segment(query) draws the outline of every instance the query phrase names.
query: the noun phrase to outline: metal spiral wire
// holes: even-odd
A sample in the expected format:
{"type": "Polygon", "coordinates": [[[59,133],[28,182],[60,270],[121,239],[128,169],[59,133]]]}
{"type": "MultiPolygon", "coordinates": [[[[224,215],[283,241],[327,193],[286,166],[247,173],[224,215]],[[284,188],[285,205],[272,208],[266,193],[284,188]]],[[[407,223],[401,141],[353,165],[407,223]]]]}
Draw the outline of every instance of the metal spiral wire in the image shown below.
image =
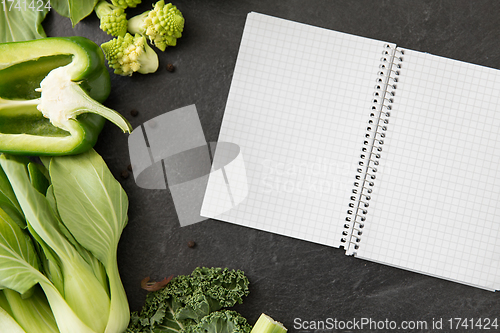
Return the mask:
{"type": "Polygon", "coordinates": [[[359,161],[353,189],[345,220],[344,229],[341,241],[349,254],[355,254],[359,247],[366,219],[370,206],[370,202],[377,177],[378,168],[382,154],[392,108],[396,94],[397,86],[402,66],[404,51],[386,44],[380,60],[379,70],[376,81],[375,90],[372,101],[372,108],[367,126],[359,161]]]}

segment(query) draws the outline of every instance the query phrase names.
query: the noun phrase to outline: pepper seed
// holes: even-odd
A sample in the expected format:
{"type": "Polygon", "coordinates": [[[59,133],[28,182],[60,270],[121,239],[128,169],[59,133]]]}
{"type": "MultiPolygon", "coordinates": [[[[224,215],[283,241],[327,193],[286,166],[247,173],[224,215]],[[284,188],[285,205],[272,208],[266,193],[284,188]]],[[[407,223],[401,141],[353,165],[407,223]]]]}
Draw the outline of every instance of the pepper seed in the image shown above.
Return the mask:
{"type": "Polygon", "coordinates": [[[166,67],[167,71],[172,72],[174,72],[175,68],[173,64],[169,63],[166,67]]]}

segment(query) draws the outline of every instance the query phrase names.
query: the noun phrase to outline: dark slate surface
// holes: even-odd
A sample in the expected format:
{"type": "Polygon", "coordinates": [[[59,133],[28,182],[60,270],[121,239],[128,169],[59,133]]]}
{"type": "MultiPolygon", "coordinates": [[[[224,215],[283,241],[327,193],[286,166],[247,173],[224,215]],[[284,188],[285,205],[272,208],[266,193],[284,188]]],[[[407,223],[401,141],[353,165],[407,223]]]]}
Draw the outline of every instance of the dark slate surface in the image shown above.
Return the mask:
{"type": "MultiPolygon", "coordinates": [[[[294,318],[310,321],[332,318],[344,321],[365,318],[380,321],[426,320],[429,326],[427,330],[400,330],[406,332],[442,332],[450,330],[432,330],[431,320],[455,318],[500,318],[500,294],[482,290],[346,256],[341,250],[212,220],[180,228],[169,192],[165,190],[144,190],[136,186],[132,178],[121,179],[120,174],[129,164],[127,136],[108,122],[96,147],[127,192],[130,200],[129,222],[120,242],[118,257],[122,279],[129,298],[131,309],[139,310],[147,292],[140,289],[140,280],[148,275],[157,280],[172,274],[187,274],[200,265],[236,268],[245,270],[251,282],[251,293],[243,305],[236,307],[253,324],[262,311],[282,321],[294,333],[294,318]],[[191,239],[198,245],[192,249],[186,245],[191,239]]],[[[212,0],[177,0],[175,3],[187,19],[185,31],[177,46],[160,54],[160,69],[156,74],[121,77],[112,74],[112,92],[105,104],[117,110],[127,117],[134,127],[162,113],[193,103],[197,106],[207,141],[217,140],[247,12],[255,11],[326,28],[395,43],[403,47],[500,69],[500,1],[406,1],[246,0],[234,1],[212,0]],[[165,69],[169,62],[177,68],[172,74],[165,69]],[[132,108],[139,111],[137,118],[130,115],[132,108]]],[[[98,28],[98,20],[93,14],[72,28],[69,20],[51,12],[44,23],[48,36],[82,35],[100,44],[110,38],[98,28]]],[[[149,1],[127,12],[134,15],[150,8],[149,1]]]]}

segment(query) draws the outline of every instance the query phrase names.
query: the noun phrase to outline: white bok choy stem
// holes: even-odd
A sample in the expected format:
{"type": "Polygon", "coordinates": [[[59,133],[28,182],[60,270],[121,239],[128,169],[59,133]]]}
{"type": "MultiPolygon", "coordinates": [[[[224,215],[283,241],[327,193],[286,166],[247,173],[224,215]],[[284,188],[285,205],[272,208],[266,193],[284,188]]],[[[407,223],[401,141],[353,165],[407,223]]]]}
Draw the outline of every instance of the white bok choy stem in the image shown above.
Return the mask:
{"type": "MultiPolygon", "coordinates": [[[[127,328],[130,316],[127,298],[119,275],[116,256],[118,244],[123,229],[127,223],[128,199],[124,190],[111,173],[102,159],[93,149],[87,152],[76,156],[65,156],[51,157],[49,171],[60,216],[65,225],[77,241],[103,263],[109,280],[111,302],[109,317],[105,332],[110,333],[122,332],[127,328]]],[[[47,160],[43,161],[47,166],[47,160]]]]}
{"type": "MultiPolygon", "coordinates": [[[[39,271],[40,265],[38,261],[38,257],[31,239],[4,211],[0,209],[0,285],[5,288],[8,288],[17,292],[23,294],[33,287],[35,284],[39,283],[44,291],[58,326],[60,333],[96,333],[81,321],[65,301],[55,286],[39,271]]],[[[17,333],[19,328],[6,318],[6,313],[0,313],[2,333],[5,328],[7,332],[17,333]]],[[[44,326],[40,323],[40,330],[44,326]]]]}
{"type": "Polygon", "coordinates": [[[83,323],[81,332],[104,332],[110,307],[110,301],[106,290],[93,273],[92,269],[58,228],[58,221],[45,196],[36,190],[31,184],[26,167],[23,163],[17,161],[15,157],[4,155],[0,157],[0,163],[11,184],[17,199],[25,215],[29,230],[43,247],[48,246],[57,257],[57,261],[63,274],[63,297],[58,289],[44,276],[39,272],[44,278],[37,281],[43,287],[59,328],[63,333],[63,326],[70,332],[80,332],[74,326],[79,322],[83,323]],[[79,319],[74,324],[73,321],[79,319]]]}

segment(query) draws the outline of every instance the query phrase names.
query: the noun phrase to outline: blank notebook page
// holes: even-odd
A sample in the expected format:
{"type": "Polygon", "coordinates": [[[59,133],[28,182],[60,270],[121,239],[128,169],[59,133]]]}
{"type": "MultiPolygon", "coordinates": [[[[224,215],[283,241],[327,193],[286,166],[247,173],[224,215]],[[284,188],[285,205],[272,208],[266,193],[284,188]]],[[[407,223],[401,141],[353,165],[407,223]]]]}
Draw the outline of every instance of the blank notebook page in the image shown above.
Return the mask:
{"type": "MultiPolygon", "coordinates": [[[[223,199],[215,188],[214,173],[210,175],[201,215],[297,238],[338,247],[342,232],[366,127],[370,112],[380,59],[385,43],[250,12],[245,27],[218,141],[239,144],[245,165],[248,184],[248,196],[240,205],[218,216],[217,205],[223,199]]],[[[214,164],[220,158],[215,151],[214,164]]]]}
{"type": "Polygon", "coordinates": [[[500,71],[405,49],[404,60],[385,145],[368,215],[357,255],[364,258],[491,290],[500,289],[500,202],[500,71]]]}

